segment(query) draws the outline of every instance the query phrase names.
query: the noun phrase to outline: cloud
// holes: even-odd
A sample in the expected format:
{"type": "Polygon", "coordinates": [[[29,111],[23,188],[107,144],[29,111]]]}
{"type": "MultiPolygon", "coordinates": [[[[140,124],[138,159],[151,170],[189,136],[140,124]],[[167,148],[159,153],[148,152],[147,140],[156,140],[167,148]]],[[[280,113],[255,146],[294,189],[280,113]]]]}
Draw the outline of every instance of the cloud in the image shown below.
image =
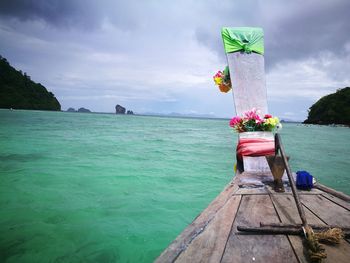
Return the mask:
{"type": "Polygon", "coordinates": [[[212,1],[121,1],[103,0],[99,1],[79,0],[6,0],[0,2],[0,54],[6,57],[16,68],[21,69],[53,91],[65,108],[84,102],[85,106],[97,111],[109,111],[120,100],[138,110],[187,112],[191,110],[200,113],[214,112],[220,116],[229,116],[234,113],[231,94],[219,94],[211,79],[215,71],[224,67],[226,63],[220,32],[221,26],[259,26],[265,29],[265,60],[267,72],[267,84],[271,108],[276,115],[291,111],[301,118],[313,101],[326,94],[349,84],[350,56],[350,20],[347,12],[350,8],[350,2],[345,0],[323,1],[307,0],[287,1],[212,1]],[[286,98],[294,103],[285,103],[286,98]],[[294,111],[292,104],[298,105],[294,111]]]}
{"type": "MultiPolygon", "coordinates": [[[[267,74],[267,81],[268,93],[270,97],[283,99],[292,97],[294,98],[303,97],[315,100],[319,99],[321,97],[334,91],[334,87],[342,88],[346,86],[349,80],[350,79],[345,80],[341,79],[336,80],[323,69],[322,63],[323,57],[315,59],[310,59],[302,61],[293,61],[277,64],[274,70],[267,74]]],[[[329,59],[329,63],[331,64],[326,66],[331,69],[333,63],[331,59],[329,59]]]]}
{"type": "Polygon", "coordinates": [[[337,56],[342,56],[344,53],[344,48],[349,39],[346,33],[350,31],[350,18],[347,10],[350,10],[350,1],[334,1],[295,1],[293,6],[289,5],[284,12],[285,16],[278,19],[273,22],[277,24],[268,36],[266,45],[268,54],[267,59],[272,63],[276,63],[282,60],[290,60],[303,59],[318,56],[323,52],[330,52],[337,56]]]}
{"type": "Polygon", "coordinates": [[[263,27],[265,32],[265,52],[267,68],[269,70],[281,61],[303,59],[316,56],[325,51],[330,52],[337,56],[343,56],[345,47],[349,41],[349,37],[347,32],[350,32],[350,16],[347,14],[350,9],[350,2],[345,0],[325,1],[318,1],[314,0],[304,1],[243,1],[243,3],[232,4],[230,9],[225,6],[218,10],[213,10],[214,18],[209,18],[209,23],[204,23],[196,29],[196,36],[199,42],[213,49],[219,54],[223,53],[222,41],[218,35],[218,33],[223,25],[237,26],[247,26],[247,25],[263,27]]]}

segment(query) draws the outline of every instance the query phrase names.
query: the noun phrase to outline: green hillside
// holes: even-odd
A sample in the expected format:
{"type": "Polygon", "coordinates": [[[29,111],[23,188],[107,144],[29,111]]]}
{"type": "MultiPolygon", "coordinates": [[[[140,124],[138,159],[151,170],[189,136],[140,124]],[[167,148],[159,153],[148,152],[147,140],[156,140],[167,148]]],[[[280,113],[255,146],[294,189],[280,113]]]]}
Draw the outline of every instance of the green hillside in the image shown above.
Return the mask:
{"type": "Polygon", "coordinates": [[[323,97],[310,107],[309,112],[308,118],[303,123],[316,124],[337,124],[350,125],[350,86],[342,89],[337,90],[337,92],[323,97]]]}
{"type": "Polygon", "coordinates": [[[47,91],[45,87],[39,83],[36,83],[31,80],[30,77],[20,71],[18,71],[10,65],[6,59],[0,56],[0,108],[26,109],[35,110],[44,110],[61,111],[61,105],[55,97],[53,93],[47,91]]]}

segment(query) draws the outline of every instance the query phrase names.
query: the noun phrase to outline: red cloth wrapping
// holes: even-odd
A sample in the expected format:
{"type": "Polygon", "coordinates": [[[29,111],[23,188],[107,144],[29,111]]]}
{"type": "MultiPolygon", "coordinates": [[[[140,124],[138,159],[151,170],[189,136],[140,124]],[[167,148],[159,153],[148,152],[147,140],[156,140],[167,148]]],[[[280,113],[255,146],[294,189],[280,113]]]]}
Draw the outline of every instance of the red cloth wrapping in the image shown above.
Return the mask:
{"type": "Polygon", "coordinates": [[[242,156],[260,156],[273,155],[275,152],[275,144],[274,140],[269,139],[257,138],[241,138],[237,146],[237,156],[239,160],[242,160],[242,156]]]}

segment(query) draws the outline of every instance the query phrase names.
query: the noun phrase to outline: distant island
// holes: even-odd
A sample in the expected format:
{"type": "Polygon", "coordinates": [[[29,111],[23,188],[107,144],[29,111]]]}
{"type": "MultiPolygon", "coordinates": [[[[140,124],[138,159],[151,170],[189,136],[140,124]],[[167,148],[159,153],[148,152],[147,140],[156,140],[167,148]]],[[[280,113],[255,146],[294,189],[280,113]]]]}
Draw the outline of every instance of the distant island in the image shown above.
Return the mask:
{"type": "Polygon", "coordinates": [[[53,93],[48,91],[44,86],[31,80],[31,78],[25,73],[20,70],[19,71],[12,67],[6,59],[0,55],[0,108],[15,109],[42,110],[59,111],[61,110],[61,106],[59,102],[55,97],[53,93]]]}
{"type": "Polygon", "coordinates": [[[67,112],[77,112],[75,109],[70,107],[70,108],[67,109],[67,112]]]}
{"type": "Polygon", "coordinates": [[[306,124],[320,124],[324,125],[335,124],[340,124],[350,126],[350,86],[342,89],[337,90],[335,93],[327,95],[323,97],[310,107],[308,117],[304,122],[306,124]]]}
{"type": "Polygon", "coordinates": [[[79,112],[86,113],[90,113],[92,112],[88,109],[82,107],[77,110],[75,110],[75,109],[71,107],[67,109],[67,112],[79,112]]]}
{"type": "Polygon", "coordinates": [[[126,111],[126,108],[118,104],[118,105],[115,106],[116,115],[117,114],[124,114],[126,113],[128,115],[134,115],[133,111],[131,110],[126,111]]]}

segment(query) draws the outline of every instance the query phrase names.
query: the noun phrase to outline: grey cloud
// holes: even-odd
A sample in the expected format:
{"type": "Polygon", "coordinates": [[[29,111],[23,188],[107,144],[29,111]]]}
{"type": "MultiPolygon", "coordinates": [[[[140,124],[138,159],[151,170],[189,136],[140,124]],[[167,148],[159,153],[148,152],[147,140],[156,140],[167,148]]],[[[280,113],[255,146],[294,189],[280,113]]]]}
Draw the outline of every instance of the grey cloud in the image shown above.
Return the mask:
{"type": "Polygon", "coordinates": [[[284,1],[268,1],[260,2],[252,6],[250,2],[231,6],[231,9],[217,10],[219,14],[212,20],[209,18],[209,23],[197,27],[195,33],[197,40],[204,45],[212,49],[221,57],[223,57],[223,44],[218,34],[222,25],[237,26],[256,26],[263,27],[265,32],[265,51],[267,70],[271,70],[272,67],[278,63],[285,60],[295,60],[309,58],[318,56],[322,52],[327,51],[331,52],[337,56],[345,56],[345,46],[350,40],[348,32],[350,32],[350,1],[343,0],[341,1],[295,1],[288,3],[284,1]]]}
{"type": "Polygon", "coordinates": [[[215,1],[203,2],[193,1],[177,2],[177,5],[183,5],[187,8],[180,8],[169,2],[158,3],[154,2],[118,1],[107,0],[103,1],[79,0],[2,0],[0,4],[0,15],[19,19],[23,21],[40,19],[51,25],[59,27],[80,28],[91,30],[101,27],[104,22],[108,21],[118,28],[128,31],[137,29],[144,30],[150,30],[150,28],[143,28],[147,22],[163,12],[163,22],[159,21],[159,30],[166,30],[167,26],[171,26],[171,30],[178,31],[184,24],[167,22],[166,19],[177,18],[184,18],[183,13],[188,13],[186,20],[190,27],[194,28],[195,37],[200,43],[213,50],[223,59],[224,57],[220,32],[221,26],[260,26],[265,29],[266,53],[266,61],[268,70],[277,63],[284,60],[292,60],[315,56],[324,51],[329,51],[339,56],[344,54],[344,45],[350,41],[348,33],[350,29],[350,17],[348,13],[350,9],[350,1],[346,0],[324,1],[317,1],[313,0],[288,2],[282,1],[223,1],[219,3],[215,1]],[[187,12],[196,8],[196,13],[187,12]]]}
{"type": "Polygon", "coordinates": [[[296,14],[281,19],[281,21],[276,21],[277,25],[276,30],[271,34],[267,32],[266,40],[267,58],[268,63],[274,63],[286,59],[302,59],[319,55],[322,51],[329,51],[339,56],[343,56],[345,51],[345,44],[350,41],[348,32],[350,32],[350,18],[349,14],[350,6],[350,1],[316,1],[312,1],[312,5],[307,1],[304,3],[299,2],[296,14]]]}
{"type": "MultiPolygon", "coordinates": [[[[221,115],[232,111],[232,98],[218,93],[211,79],[212,73],[226,61],[220,31],[222,26],[258,26],[264,28],[265,40],[267,75],[273,76],[273,83],[267,83],[271,91],[280,90],[282,86],[290,96],[297,100],[295,84],[300,90],[311,92],[320,89],[320,82],[325,83],[317,96],[336,89],[339,83],[343,84],[348,80],[350,49],[350,22],[347,12],[350,8],[350,0],[321,1],[311,0],[284,1],[280,0],[203,1],[195,0],[160,1],[74,0],[0,0],[0,53],[18,68],[28,72],[33,78],[54,89],[54,93],[62,97],[62,104],[68,107],[74,96],[90,100],[94,103],[95,110],[106,110],[103,100],[111,104],[107,107],[113,108],[114,98],[133,99],[140,96],[145,98],[144,102],[138,101],[132,105],[161,110],[169,99],[180,101],[172,105],[174,111],[181,111],[182,107],[191,108],[204,113],[210,108],[221,115]],[[306,70],[302,67],[311,68],[311,73],[306,70]],[[92,100],[99,95],[101,100],[92,100]],[[159,104],[159,100],[164,100],[164,104],[159,104]]],[[[306,109],[311,102],[305,99],[300,105],[306,109]]],[[[310,96],[300,92],[304,98],[310,96]]],[[[276,98],[276,94],[272,92],[271,97],[276,98]]],[[[283,103],[279,104],[283,108],[283,103]]]]}
{"type": "Polygon", "coordinates": [[[79,24],[81,25],[92,26],[96,23],[96,14],[92,15],[92,11],[87,4],[85,8],[81,8],[83,1],[56,0],[52,1],[38,0],[6,0],[0,2],[0,15],[16,18],[22,21],[41,19],[49,24],[61,26],[65,26],[65,27],[79,24]],[[81,18],[85,18],[83,24],[81,18]]]}
{"type": "Polygon", "coordinates": [[[117,1],[111,1],[73,0],[4,0],[0,2],[0,16],[14,18],[22,21],[35,20],[41,20],[52,26],[62,28],[78,28],[86,30],[92,30],[100,28],[105,20],[111,21],[118,27],[124,30],[135,27],[137,19],[129,9],[134,6],[131,4],[123,4],[123,2],[117,1]]]}

